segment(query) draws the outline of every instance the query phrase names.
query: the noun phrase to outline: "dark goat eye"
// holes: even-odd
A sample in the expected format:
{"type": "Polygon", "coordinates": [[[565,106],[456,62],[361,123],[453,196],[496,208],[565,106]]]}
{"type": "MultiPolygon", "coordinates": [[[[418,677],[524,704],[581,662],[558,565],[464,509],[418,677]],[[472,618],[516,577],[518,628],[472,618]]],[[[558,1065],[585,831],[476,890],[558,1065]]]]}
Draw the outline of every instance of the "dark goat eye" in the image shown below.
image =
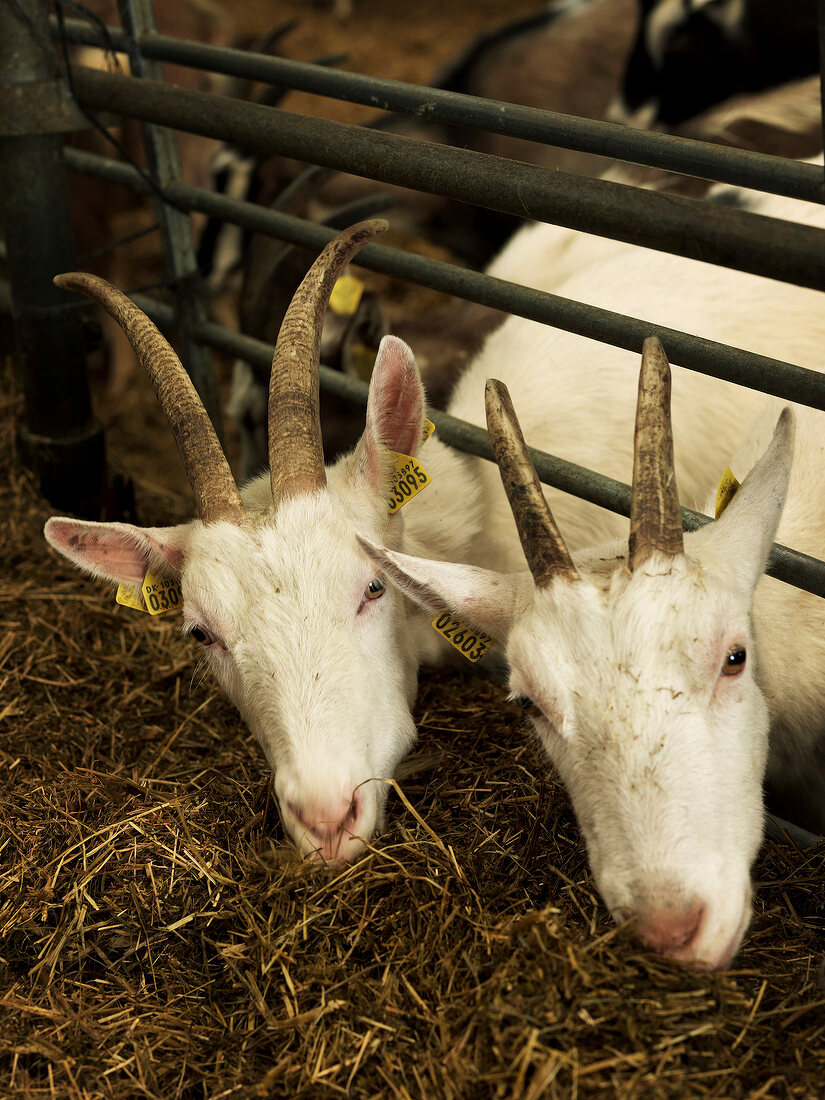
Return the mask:
{"type": "Polygon", "coordinates": [[[199,643],[205,646],[211,645],[214,641],[214,639],[207,631],[200,627],[196,626],[190,631],[190,636],[199,643]]]}
{"type": "Polygon", "coordinates": [[[379,578],[373,578],[366,587],[364,591],[364,598],[368,600],[374,600],[379,598],[384,594],[385,588],[385,583],[379,578]]]}
{"type": "Polygon", "coordinates": [[[729,651],[724,660],[722,668],[722,674],[728,676],[736,676],[742,672],[746,664],[746,650],[740,646],[736,646],[729,651]]]}
{"type": "Polygon", "coordinates": [[[542,713],[540,709],[531,698],[525,695],[521,695],[516,697],[515,701],[521,708],[524,712],[532,717],[540,717],[542,713]]]}

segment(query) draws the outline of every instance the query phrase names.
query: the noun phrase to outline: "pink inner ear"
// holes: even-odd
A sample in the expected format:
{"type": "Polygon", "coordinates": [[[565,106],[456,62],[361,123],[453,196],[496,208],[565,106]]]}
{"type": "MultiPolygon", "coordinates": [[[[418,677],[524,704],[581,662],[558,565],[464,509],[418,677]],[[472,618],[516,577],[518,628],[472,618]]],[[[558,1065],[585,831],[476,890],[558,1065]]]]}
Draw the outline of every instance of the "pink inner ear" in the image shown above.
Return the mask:
{"type": "Polygon", "coordinates": [[[423,419],[424,391],[412,352],[404,342],[394,337],[385,337],[381,343],[373,376],[368,409],[368,425],[379,441],[392,450],[414,456],[420,443],[423,419]]]}
{"type": "Polygon", "coordinates": [[[148,559],[147,548],[141,546],[130,529],[117,526],[59,519],[53,519],[46,525],[46,535],[49,542],[59,551],[82,568],[97,575],[120,582],[141,584],[145,575],[148,559]]]}

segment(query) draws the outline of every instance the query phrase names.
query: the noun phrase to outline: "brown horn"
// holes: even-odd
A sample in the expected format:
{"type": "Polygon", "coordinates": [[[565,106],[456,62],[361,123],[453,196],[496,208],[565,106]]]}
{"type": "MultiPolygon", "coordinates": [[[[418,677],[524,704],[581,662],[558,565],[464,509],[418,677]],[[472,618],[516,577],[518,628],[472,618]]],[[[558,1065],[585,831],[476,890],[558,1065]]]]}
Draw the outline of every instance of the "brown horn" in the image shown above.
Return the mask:
{"type": "Polygon", "coordinates": [[[286,495],[293,495],[321,488],[326,484],[319,410],[319,368],[322,319],[332,290],[341,271],[363,244],[389,227],[384,219],[372,219],[352,225],[327,244],[296,291],[283,319],[273,356],[268,405],[270,474],[274,507],[286,495]]]}
{"type": "Polygon", "coordinates": [[[87,273],[75,272],[55,276],[54,283],[60,288],[85,294],[98,302],[120,325],[151,382],[160,406],[170,425],[188,479],[194,494],[198,516],[205,523],[222,520],[238,524],[244,519],[245,511],[234,478],[210,419],[186,371],[170,345],[147,316],[122,293],[102,278],[87,273]]]}
{"type": "Polygon", "coordinates": [[[504,486],[515,520],[526,559],[537,587],[546,587],[554,577],[563,576],[570,580],[578,579],[579,575],[573,562],[543,494],[539,480],[529,454],[506,386],[498,380],[488,378],[485,389],[485,399],[488,430],[504,486]]]}
{"type": "Polygon", "coordinates": [[[629,549],[629,564],[631,571],[639,567],[656,551],[674,557],[683,552],[683,536],[680,509],[674,469],[673,441],[670,411],[671,373],[664,349],[656,337],[645,339],[643,346],[635,427],[634,456],[629,549]]]}

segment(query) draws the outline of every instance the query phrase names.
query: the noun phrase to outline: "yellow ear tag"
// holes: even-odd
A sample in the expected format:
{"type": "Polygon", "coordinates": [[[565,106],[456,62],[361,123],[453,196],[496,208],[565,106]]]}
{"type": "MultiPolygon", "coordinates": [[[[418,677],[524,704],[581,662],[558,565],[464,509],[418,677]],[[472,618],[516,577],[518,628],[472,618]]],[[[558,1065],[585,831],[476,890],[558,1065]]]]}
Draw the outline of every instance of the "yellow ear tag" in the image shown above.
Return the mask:
{"type": "Polygon", "coordinates": [[[424,417],[422,432],[422,445],[429,439],[435,430],[435,425],[428,419],[424,417]]]}
{"type": "Polygon", "coordinates": [[[394,514],[410,500],[430,484],[431,478],[416,458],[399,452],[393,452],[395,457],[395,466],[388,505],[390,515],[394,514]]]}
{"type": "Polygon", "coordinates": [[[356,312],[364,290],[364,284],[354,276],[346,274],[338,279],[332,291],[329,301],[329,305],[333,312],[343,316],[351,316],[356,312]]]}
{"type": "Polygon", "coordinates": [[[466,658],[474,664],[482,659],[495,643],[495,639],[485,633],[474,628],[468,627],[447,612],[444,612],[433,620],[432,627],[466,658]]]}
{"type": "Polygon", "coordinates": [[[718,520],[730,502],[740,486],[740,482],[735,477],[729,467],[726,467],[724,471],[717,490],[716,496],[715,519],[718,520]]]}
{"type": "Polygon", "coordinates": [[[126,584],[119,584],[116,594],[116,602],[121,605],[146,613],[147,610],[140,587],[136,585],[126,584]]]}
{"type": "Polygon", "coordinates": [[[182,591],[177,580],[158,577],[148,571],[141,586],[123,584],[119,585],[116,595],[117,603],[154,616],[163,614],[182,607],[182,591]]]}

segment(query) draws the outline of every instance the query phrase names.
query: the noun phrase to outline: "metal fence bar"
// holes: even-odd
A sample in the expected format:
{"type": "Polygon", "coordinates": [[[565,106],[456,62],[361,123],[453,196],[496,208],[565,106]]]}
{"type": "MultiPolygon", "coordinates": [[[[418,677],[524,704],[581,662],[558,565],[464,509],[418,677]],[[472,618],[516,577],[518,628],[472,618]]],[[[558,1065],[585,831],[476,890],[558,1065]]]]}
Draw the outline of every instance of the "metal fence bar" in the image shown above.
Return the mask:
{"type": "MultiPolygon", "coordinates": [[[[640,320],[538,291],[445,263],[372,243],[360,251],[355,262],[371,270],[570,331],[638,353],[647,335],[658,335],[673,361],[687,368],[825,411],[825,374],[640,320]]],[[[163,191],[170,202],[187,210],[195,210],[292,243],[319,251],[334,236],[334,231],[298,218],[177,182],[163,191]]],[[[67,164],[76,170],[105,178],[148,194],[146,182],[137,171],[124,163],[75,150],[66,150],[67,164]]]]}
{"type": "Polygon", "coordinates": [[[74,74],[75,89],[83,106],[138,118],[234,143],[257,152],[275,152],[298,159],[525,218],[531,218],[816,289],[825,289],[825,230],[739,210],[573,174],[376,130],[302,116],[274,108],[145,80],[138,85],[129,77],[78,68],[74,74]]]}
{"type": "MultiPolygon", "coordinates": [[[[630,516],[631,489],[628,485],[555,456],[530,448],[530,453],[540,479],[544,483],[621,515],[630,516]]],[[[776,543],[766,570],[768,574],[821,597],[825,597],[825,562],[776,543]]],[[[234,333],[222,326],[209,322],[193,325],[193,333],[209,346],[242,359],[261,369],[268,369],[274,349],[264,342],[234,333]]],[[[481,428],[436,409],[428,409],[428,415],[435,424],[439,437],[455,449],[495,462],[495,458],[487,432],[481,428]]],[[[369,384],[322,366],[321,381],[323,389],[355,405],[366,406],[369,384]]],[[[138,293],[131,295],[134,302],[159,325],[166,327],[173,323],[174,313],[170,307],[148,296],[138,293]]],[[[694,530],[713,521],[709,517],[690,509],[681,508],[683,525],[686,530],[694,530]]]]}
{"type": "MultiPolygon", "coordinates": [[[[817,167],[760,153],[708,144],[697,140],[639,130],[608,123],[396,81],[329,69],[317,65],[153,34],[141,36],[140,47],[145,56],[248,79],[283,85],[299,90],[437,122],[473,128],[649,166],[710,180],[825,203],[825,184],[817,167]]],[[[101,33],[79,20],[66,20],[67,37],[75,44],[105,45],[101,33]]],[[[123,35],[116,28],[110,28],[113,44],[124,49],[123,35]]]]}
{"type": "MultiPolygon", "coordinates": [[[[219,435],[221,430],[221,411],[216,381],[210,358],[203,346],[191,336],[191,324],[207,319],[189,216],[156,197],[156,204],[167,274],[171,281],[176,305],[176,331],[181,359],[219,435]]],[[[155,28],[151,0],[118,0],[133,77],[163,83],[162,62],[143,58],[138,42],[142,35],[152,33],[155,28]]],[[[167,128],[144,122],[143,137],[152,178],[161,189],[174,183],[182,177],[175,133],[167,128]]]]}
{"type": "Polygon", "coordinates": [[[38,476],[42,492],[56,507],[99,518],[105,479],[104,429],[93,414],[86,375],[83,332],[77,311],[66,295],[51,284],[53,275],[77,264],[70,225],[66,171],[62,156],[62,132],[74,123],[58,110],[64,88],[48,32],[48,3],[40,0],[25,6],[0,3],[0,195],[16,346],[15,369],[25,402],[25,413],[17,428],[17,440],[24,461],[38,476]]]}
{"type": "Polygon", "coordinates": [[[790,839],[802,850],[822,844],[825,837],[812,833],[781,818],[767,811],[765,819],[765,834],[775,840],[786,842],[790,839]]]}

